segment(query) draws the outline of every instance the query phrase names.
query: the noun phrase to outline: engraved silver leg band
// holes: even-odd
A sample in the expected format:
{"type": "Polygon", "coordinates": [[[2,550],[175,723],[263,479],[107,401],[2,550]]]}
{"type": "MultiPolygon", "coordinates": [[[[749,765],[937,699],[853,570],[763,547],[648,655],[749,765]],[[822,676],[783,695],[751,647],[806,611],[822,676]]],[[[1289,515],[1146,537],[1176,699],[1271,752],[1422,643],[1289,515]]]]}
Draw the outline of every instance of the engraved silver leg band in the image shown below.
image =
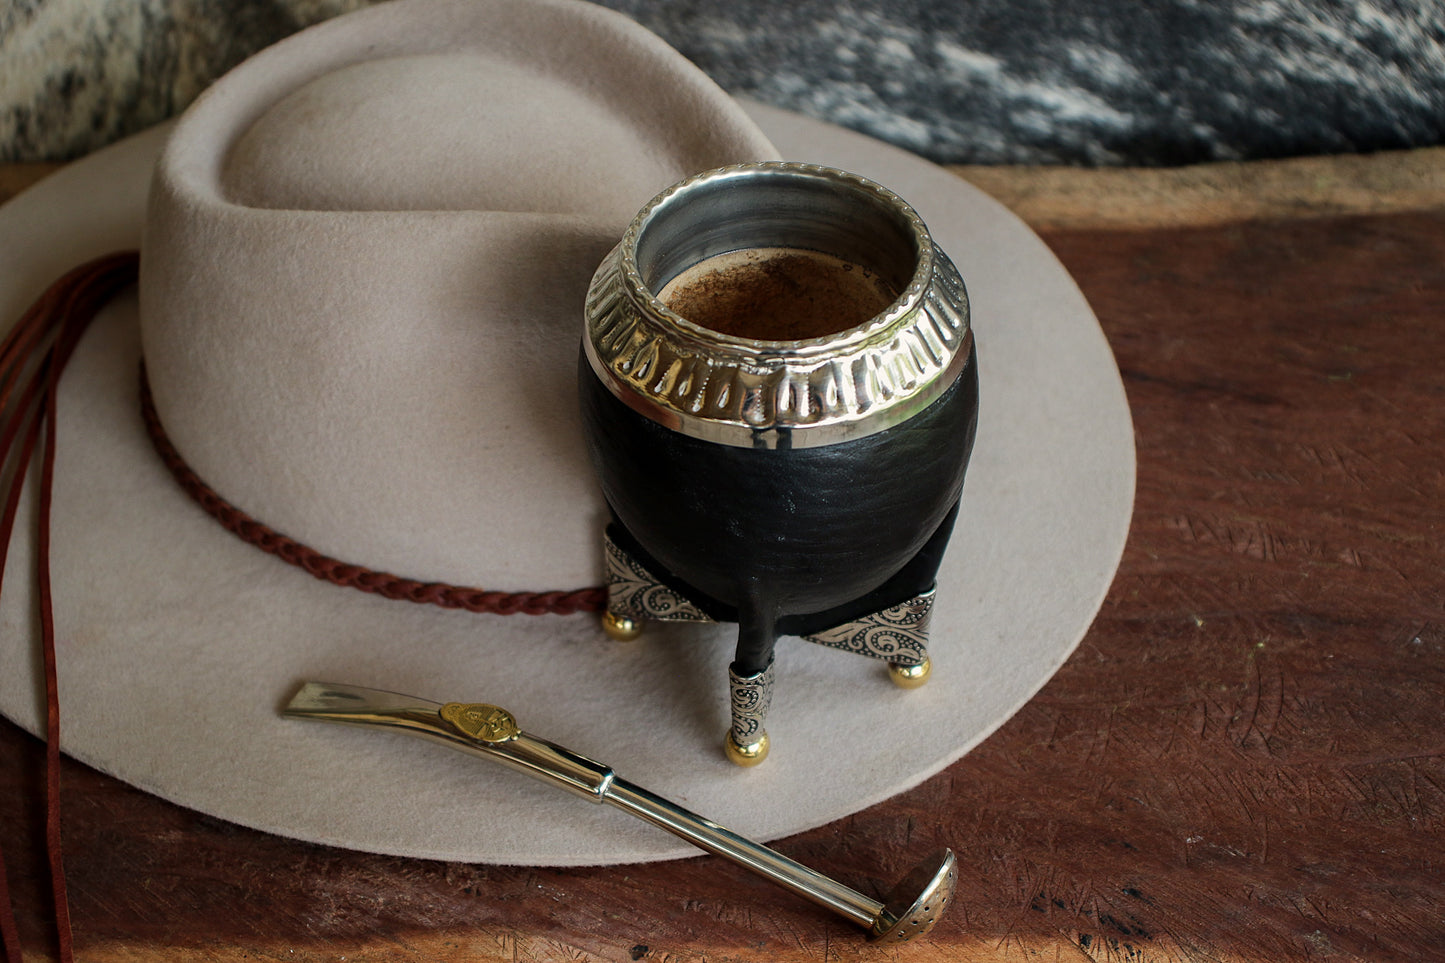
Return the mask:
{"type": "Polygon", "coordinates": [[[757,742],[764,734],[764,723],[771,704],[775,674],[774,663],[770,662],[766,669],[754,675],[740,676],[729,667],[729,683],[731,714],[731,734],[737,745],[747,745],[757,742]]]}
{"type": "Polygon", "coordinates": [[[802,637],[807,641],[903,666],[923,665],[928,659],[927,647],[936,590],[931,586],[927,591],[898,604],[828,630],[802,637]]]}
{"type": "MultiPolygon", "coordinates": [[[[910,688],[923,684],[929,674],[928,640],[936,589],[932,588],[905,601],[832,628],[802,637],[804,641],[887,662],[895,682],[910,688]]],[[[702,623],[714,621],[685,596],[660,581],[648,569],[608,537],[604,541],[608,582],[608,614],[641,624],[649,621],[702,623]]],[[[771,701],[774,674],[772,662],[765,671],[744,678],[729,670],[731,717],[730,735],[737,746],[757,746],[765,736],[764,721],[771,701]]]]}
{"type": "MultiPolygon", "coordinates": [[[[935,588],[931,588],[905,601],[838,626],[802,637],[806,641],[903,666],[917,666],[926,662],[935,588]]],[[[664,585],[640,563],[608,538],[604,541],[608,584],[608,612],[641,621],[673,621],[708,622],[713,621],[683,595],[664,585]]]]}
{"type": "Polygon", "coordinates": [[[685,597],[663,584],[641,564],[621,548],[609,537],[604,536],[607,576],[608,598],[607,611],[613,615],[644,621],[669,621],[709,622],[713,621],[685,597]]]}

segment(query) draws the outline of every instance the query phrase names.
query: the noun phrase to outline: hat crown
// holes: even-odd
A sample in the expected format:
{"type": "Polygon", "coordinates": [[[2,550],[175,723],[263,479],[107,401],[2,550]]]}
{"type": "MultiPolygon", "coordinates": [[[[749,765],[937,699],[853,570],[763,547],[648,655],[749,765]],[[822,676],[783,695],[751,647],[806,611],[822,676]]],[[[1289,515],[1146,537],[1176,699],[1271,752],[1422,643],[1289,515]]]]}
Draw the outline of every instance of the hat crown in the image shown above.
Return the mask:
{"type": "Polygon", "coordinates": [[[442,53],[424,53],[353,64],[316,78],[279,100],[240,137],[224,159],[220,193],[231,202],[256,208],[345,211],[475,211],[571,215],[608,225],[630,217],[656,183],[691,158],[657,155],[656,146],[566,78],[554,76],[525,61],[442,53]]]}
{"type": "Polygon", "coordinates": [[[638,207],[663,187],[697,170],[770,156],[773,148],[735,103],[665,43],[617,13],[571,0],[399,0],[314,27],[255,56],[222,79],[179,120],[155,173],[143,247],[141,297],[143,347],[158,413],[180,454],[221,496],[274,528],[326,554],[414,578],[507,589],[591,584],[601,568],[587,537],[598,511],[575,412],[575,361],[588,280],[638,207]],[[564,489],[579,511],[570,519],[530,517],[528,492],[541,478],[564,489]],[[478,504],[511,504],[506,531],[483,527],[478,504]],[[519,455],[488,446],[498,432],[537,440],[519,455]]]}

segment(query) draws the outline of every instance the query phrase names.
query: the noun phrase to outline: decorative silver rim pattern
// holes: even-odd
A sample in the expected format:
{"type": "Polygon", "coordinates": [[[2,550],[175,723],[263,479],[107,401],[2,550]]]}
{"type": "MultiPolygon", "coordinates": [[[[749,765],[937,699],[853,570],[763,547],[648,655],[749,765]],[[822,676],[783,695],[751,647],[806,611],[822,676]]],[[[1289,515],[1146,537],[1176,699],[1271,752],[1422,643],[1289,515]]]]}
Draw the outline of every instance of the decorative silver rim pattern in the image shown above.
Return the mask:
{"type": "Polygon", "coordinates": [[[642,210],[594,275],[586,306],[587,329],[583,345],[592,369],[614,395],[653,421],[700,439],[743,447],[776,447],[783,437],[791,448],[830,444],[883,431],[922,411],[951,385],[968,360],[972,343],[967,294],[958,270],[934,244],[918,214],[893,192],[859,176],[815,165],[772,162],[729,167],[699,174],[663,192],[642,210]],[[829,179],[885,200],[908,222],[919,246],[917,265],[908,286],[885,312],[861,325],[821,338],[799,341],[760,341],[721,334],[691,323],[664,305],[646,285],[635,261],[638,236],[653,211],[680,191],[756,171],[792,171],[829,179]]]}

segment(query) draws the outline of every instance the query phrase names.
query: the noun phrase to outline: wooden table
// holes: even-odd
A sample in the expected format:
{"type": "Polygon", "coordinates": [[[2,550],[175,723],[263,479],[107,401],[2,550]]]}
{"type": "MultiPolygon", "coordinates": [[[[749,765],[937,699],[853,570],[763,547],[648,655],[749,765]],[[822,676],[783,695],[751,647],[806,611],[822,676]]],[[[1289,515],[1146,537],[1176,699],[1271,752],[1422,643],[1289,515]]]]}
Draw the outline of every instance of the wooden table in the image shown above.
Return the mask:
{"type": "MultiPolygon", "coordinates": [[[[1131,535],[1114,586],[1084,643],[1040,695],[982,747],[913,791],[840,822],[779,842],[782,851],[877,896],[921,853],[944,843],[957,849],[963,878],[955,907],[927,940],[890,951],[870,945],[848,924],[710,857],[656,865],[570,870],[460,865],[357,854],[265,836],[169,805],[71,762],[64,767],[64,827],[75,936],[81,960],[711,960],[1191,961],[1420,960],[1445,955],[1445,208],[1445,152],[1149,172],[964,170],[1036,226],[1084,288],[1118,357],[1137,427],[1138,493],[1131,535]]],[[[38,960],[51,953],[39,836],[41,746],[7,723],[0,726],[0,816],[26,948],[38,960]]],[[[33,167],[0,172],[9,189],[44,172],[33,167]]]]}

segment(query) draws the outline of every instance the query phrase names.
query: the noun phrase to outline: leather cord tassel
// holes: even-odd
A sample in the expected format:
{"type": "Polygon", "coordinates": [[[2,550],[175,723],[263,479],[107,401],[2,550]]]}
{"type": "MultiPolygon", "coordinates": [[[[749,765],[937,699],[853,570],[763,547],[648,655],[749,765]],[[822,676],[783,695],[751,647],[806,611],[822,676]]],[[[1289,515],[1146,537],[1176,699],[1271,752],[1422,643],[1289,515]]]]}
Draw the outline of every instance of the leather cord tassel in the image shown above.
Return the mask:
{"type": "MultiPolygon", "coordinates": [[[[81,337],[101,307],[136,279],[139,255],[132,251],[95,260],[68,273],[48,289],[0,344],[0,411],[4,411],[4,426],[0,433],[0,474],[5,484],[4,510],[0,518],[0,577],[4,570],[22,492],[39,439],[43,435],[36,541],[42,653],[46,699],[45,832],[58,960],[73,963],[74,953],[62,852],[60,814],[60,707],[49,569],[49,521],[56,446],[56,409],[59,380],[81,337]]],[[[0,935],[4,940],[7,963],[19,963],[22,957],[8,882],[0,862],[0,887],[6,896],[0,908],[0,935]]]]}

